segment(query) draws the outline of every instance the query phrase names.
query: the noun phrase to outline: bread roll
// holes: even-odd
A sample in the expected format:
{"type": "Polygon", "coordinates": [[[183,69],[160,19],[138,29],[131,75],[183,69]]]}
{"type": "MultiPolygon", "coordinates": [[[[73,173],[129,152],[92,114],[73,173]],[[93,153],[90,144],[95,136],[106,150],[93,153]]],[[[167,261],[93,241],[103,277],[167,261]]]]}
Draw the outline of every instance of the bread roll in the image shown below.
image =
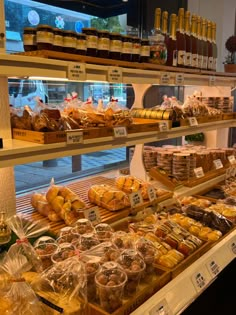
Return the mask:
{"type": "Polygon", "coordinates": [[[51,185],[48,190],[46,194],[46,198],[49,203],[52,202],[53,199],[58,195],[60,187],[59,189],[59,186],[53,185],[51,185]]]}
{"type": "Polygon", "coordinates": [[[52,208],[56,213],[60,214],[62,206],[63,206],[65,201],[63,197],[61,196],[56,196],[50,203],[52,207],[52,208]]]}
{"type": "Polygon", "coordinates": [[[47,202],[46,198],[43,194],[39,193],[33,193],[31,197],[31,204],[35,210],[36,208],[37,210],[37,205],[38,201],[40,201],[47,202]]]}
{"type": "Polygon", "coordinates": [[[54,210],[50,210],[52,211],[49,211],[48,215],[48,219],[53,222],[57,222],[62,220],[62,218],[58,215],[60,214],[57,214],[54,210]]]}

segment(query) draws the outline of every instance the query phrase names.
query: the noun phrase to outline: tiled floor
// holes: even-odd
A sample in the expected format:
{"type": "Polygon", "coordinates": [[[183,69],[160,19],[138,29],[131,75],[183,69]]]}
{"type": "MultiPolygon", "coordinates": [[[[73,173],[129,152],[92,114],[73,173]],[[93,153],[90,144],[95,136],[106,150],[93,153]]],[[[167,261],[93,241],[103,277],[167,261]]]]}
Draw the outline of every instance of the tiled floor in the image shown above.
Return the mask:
{"type": "Polygon", "coordinates": [[[70,157],[62,158],[52,161],[53,166],[45,166],[46,163],[41,162],[37,162],[29,164],[19,165],[14,167],[16,182],[15,180],[16,189],[17,193],[31,189],[34,187],[40,187],[44,185],[48,185],[53,177],[56,182],[75,179],[76,177],[80,177],[84,176],[89,175],[96,169],[100,172],[107,170],[113,166],[118,168],[118,166],[122,167],[126,166],[126,148],[120,148],[118,149],[108,150],[87,154],[81,156],[81,171],[72,172],[72,158],[70,157]]]}

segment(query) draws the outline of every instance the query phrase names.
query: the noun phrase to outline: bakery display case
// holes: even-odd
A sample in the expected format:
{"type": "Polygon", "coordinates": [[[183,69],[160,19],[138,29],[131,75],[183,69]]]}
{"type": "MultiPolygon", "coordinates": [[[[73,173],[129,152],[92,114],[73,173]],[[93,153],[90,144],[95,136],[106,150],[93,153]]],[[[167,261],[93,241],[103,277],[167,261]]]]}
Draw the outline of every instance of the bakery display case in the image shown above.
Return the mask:
{"type": "MultiPolygon", "coordinates": [[[[130,166],[130,175],[145,180],[149,179],[142,158],[144,144],[168,139],[172,139],[200,132],[208,132],[216,130],[224,134],[223,141],[227,138],[229,127],[236,127],[236,122],[233,115],[213,121],[198,121],[194,123],[187,119],[180,127],[172,128],[171,124],[157,124],[153,121],[151,126],[145,123],[132,130],[121,136],[114,133],[114,127],[106,134],[88,136],[84,130],[72,130],[65,133],[63,141],[54,143],[37,143],[13,138],[10,123],[10,112],[8,104],[8,92],[7,79],[13,77],[24,77],[30,79],[52,78],[56,80],[60,79],[65,81],[73,79],[73,72],[76,67],[80,67],[83,71],[77,76],[76,81],[95,81],[115,83],[132,84],[135,92],[134,108],[142,109],[144,96],[147,90],[153,85],[173,85],[186,86],[186,90],[198,86],[207,86],[210,90],[218,87],[228,94],[236,85],[236,75],[221,73],[153,65],[141,65],[132,63],[132,68],[129,63],[104,60],[99,63],[99,58],[95,59],[82,57],[73,60],[63,60],[57,59],[60,54],[46,54],[38,56],[8,55],[0,48],[0,112],[1,134],[3,141],[3,147],[0,151],[0,163],[1,205],[8,216],[17,212],[24,214],[33,220],[41,218],[40,212],[33,215],[30,200],[31,196],[23,196],[16,199],[15,192],[13,166],[21,164],[67,156],[72,156],[106,149],[135,146],[130,166]],[[70,142],[71,135],[80,140],[70,142]]],[[[158,281],[144,286],[142,293],[136,298],[129,299],[127,308],[123,308],[119,314],[161,314],[179,314],[200,294],[212,283],[220,272],[236,257],[236,230],[232,228],[223,235],[216,243],[201,247],[196,246],[196,252],[176,269],[169,270],[168,275],[164,269],[158,269],[156,275],[158,281]]],[[[122,194],[122,203],[118,203],[120,197],[116,191],[112,192],[110,184],[114,185],[114,179],[98,177],[92,181],[85,181],[83,185],[71,184],[66,192],[71,194],[71,203],[80,202],[80,207],[84,207],[83,201],[79,200],[70,190],[81,191],[85,194],[89,191],[87,206],[91,209],[91,203],[99,199],[97,195],[107,193],[107,198],[105,204],[97,202],[100,222],[118,226],[130,215],[138,214],[139,209],[127,208],[129,202],[122,194]],[[109,192],[113,195],[113,199],[109,201],[109,192]],[[118,202],[114,201],[116,195],[118,202]]],[[[226,172],[220,172],[215,176],[192,187],[181,185],[175,191],[175,195],[179,197],[187,196],[199,193],[208,186],[212,186],[224,180],[226,172]]],[[[173,202],[172,193],[165,198],[156,198],[154,203],[147,201],[140,210],[147,206],[154,205],[166,206],[173,202]]],[[[122,179],[116,180],[120,188],[132,193],[131,187],[138,185],[138,191],[144,187],[132,177],[128,189],[122,179]]],[[[112,310],[113,304],[108,304],[104,293],[108,289],[101,286],[101,277],[96,281],[108,312],[112,310]]],[[[66,226],[55,221],[50,226],[56,232],[66,226]]],[[[91,306],[91,314],[107,314],[95,306],[91,306]]],[[[43,196],[37,196],[37,203],[40,198],[45,202],[43,196]]],[[[143,196],[148,195],[145,186],[143,196]]],[[[77,270],[81,266],[71,266],[77,270]]],[[[62,270],[67,265],[61,264],[62,270]]],[[[69,216],[66,223],[70,223],[69,216]]],[[[114,286],[119,285],[115,281],[114,286]]],[[[103,276],[102,272],[97,275],[103,276]]]]}

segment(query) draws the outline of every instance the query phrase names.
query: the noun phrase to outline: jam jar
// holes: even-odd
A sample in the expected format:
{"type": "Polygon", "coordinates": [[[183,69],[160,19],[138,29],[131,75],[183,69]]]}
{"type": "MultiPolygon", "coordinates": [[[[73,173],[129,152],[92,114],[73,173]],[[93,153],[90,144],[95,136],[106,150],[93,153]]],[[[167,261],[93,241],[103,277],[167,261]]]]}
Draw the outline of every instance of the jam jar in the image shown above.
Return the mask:
{"type": "Polygon", "coordinates": [[[30,27],[25,27],[23,33],[23,37],[24,49],[26,52],[29,51],[33,51],[37,49],[36,38],[36,28],[30,27]]]}
{"type": "Polygon", "coordinates": [[[87,49],[86,39],[86,35],[81,33],[78,33],[77,36],[76,49],[76,53],[80,55],[86,55],[87,49]]]}
{"type": "Polygon", "coordinates": [[[102,30],[103,31],[98,31],[98,54],[97,52],[98,57],[107,58],[109,57],[110,43],[110,33],[108,31],[102,30]]]}
{"type": "Polygon", "coordinates": [[[63,43],[64,32],[62,30],[55,28],[53,30],[54,34],[53,45],[53,50],[62,52],[63,50],[64,41],[63,43]]]}
{"type": "Polygon", "coordinates": [[[142,39],[141,42],[140,60],[140,62],[145,62],[145,63],[149,62],[150,56],[150,49],[149,40],[147,39],[142,39]]]}
{"type": "Polygon", "coordinates": [[[131,61],[132,57],[133,45],[133,41],[132,37],[127,35],[123,35],[122,38],[122,50],[121,59],[125,61],[131,61]]]}
{"type": "Polygon", "coordinates": [[[138,37],[133,37],[133,44],[132,57],[132,61],[137,62],[141,61],[140,60],[141,46],[141,39],[138,37]]]}
{"type": "Polygon", "coordinates": [[[52,50],[53,48],[53,44],[54,34],[53,29],[51,26],[47,25],[38,25],[36,33],[36,37],[37,49],[40,50],[52,50]]]}
{"type": "Polygon", "coordinates": [[[76,53],[77,40],[77,36],[75,32],[71,31],[64,31],[63,49],[63,52],[74,54],[76,53]]]}
{"type": "Polygon", "coordinates": [[[82,33],[86,34],[87,48],[87,55],[90,56],[96,57],[97,56],[98,40],[98,33],[96,29],[94,28],[83,28],[82,31],[82,33]]]}
{"type": "Polygon", "coordinates": [[[122,38],[121,34],[117,33],[110,33],[110,53],[109,55],[111,59],[121,60],[122,42],[122,38]]]}

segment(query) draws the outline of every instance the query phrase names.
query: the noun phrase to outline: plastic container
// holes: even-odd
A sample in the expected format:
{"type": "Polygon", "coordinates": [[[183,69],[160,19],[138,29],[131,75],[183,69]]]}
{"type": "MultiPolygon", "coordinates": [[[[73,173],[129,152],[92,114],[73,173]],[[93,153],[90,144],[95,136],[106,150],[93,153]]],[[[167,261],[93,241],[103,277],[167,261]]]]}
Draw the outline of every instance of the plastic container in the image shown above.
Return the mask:
{"type": "Polygon", "coordinates": [[[67,243],[63,243],[65,244],[61,244],[58,248],[57,251],[53,254],[51,258],[53,263],[57,263],[66,260],[68,258],[72,257],[76,255],[75,247],[71,244],[67,243]]]}
{"type": "Polygon", "coordinates": [[[85,218],[80,218],[82,219],[77,220],[74,225],[72,231],[72,233],[79,234],[81,235],[87,233],[94,233],[94,228],[92,224],[89,220],[85,218]]]}
{"type": "Polygon", "coordinates": [[[149,62],[154,63],[160,65],[165,65],[167,60],[167,48],[164,41],[164,36],[160,34],[156,34],[158,35],[149,36],[150,48],[150,57],[149,62]]]}
{"type": "Polygon", "coordinates": [[[114,245],[121,251],[127,249],[134,249],[135,247],[135,240],[131,238],[131,235],[123,231],[116,231],[112,236],[111,240],[114,245]]]}
{"type": "Polygon", "coordinates": [[[100,304],[103,309],[109,313],[113,312],[122,306],[122,300],[124,291],[124,287],[127,281],[127,277],[126,273],[122,269],[118,267],[119,266],[114,264],[112,268],[106,267],[102,267],[100,271],[96,273],[95,277],[95,281],[100,304]]]}
{"type": "Polygon", "coordinates": [[[112,228],[109,224],[103,223],[99,223],[101,224],[97,224],[94,229],[95,229],[95,233],[98,239],[102,242],[110,240],[113,233],[114,232],[112,228]]]}
{"type": "Polygon", "coordinates": [[[33,51],[37,50],[36,37],[36,28],[30,27],[25,27],[23,33],[23,38],[24,48],[25,52],[32,51],[33,51]]]}
{"type": "Polygon", "coordinates": [[[58,250],[58,245],[55,243],[42,243],[34,247],[36,252],[38,255],[42,263],[42,266],[43,270],[47,269],[49,267],[53,264],[52,259],[51,259],[53,254],[58,250]]]}
{"type": "Polygon", "coordinates": [[[81,235],[80,240],[76,245],[76,247],[78,250],[83,252],[84,251],[90,250],[92,248],[100,244],[99,240],[96,237],[93,233],[86,233],[81,235]]]}

